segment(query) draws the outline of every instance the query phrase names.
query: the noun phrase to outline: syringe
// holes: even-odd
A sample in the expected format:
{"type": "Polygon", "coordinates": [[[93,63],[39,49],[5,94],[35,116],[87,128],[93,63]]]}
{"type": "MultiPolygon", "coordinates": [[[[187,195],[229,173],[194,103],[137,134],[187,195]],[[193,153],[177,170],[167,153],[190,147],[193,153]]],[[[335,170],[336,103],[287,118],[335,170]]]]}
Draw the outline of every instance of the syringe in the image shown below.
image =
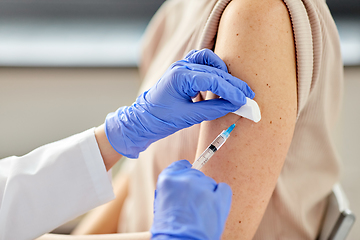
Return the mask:
{"type": "Polygon", "coordinates": [[[230,133],[235,127],[236,122],[230,126],[227,130],[223,130],[215,139],[209,146],[200,156],[193,164],[192,168],[194,168],[198,170],[200,170],[214,154],[215,152],[221,148],[221,147],[226,141],[230,135],[230,133]]]}

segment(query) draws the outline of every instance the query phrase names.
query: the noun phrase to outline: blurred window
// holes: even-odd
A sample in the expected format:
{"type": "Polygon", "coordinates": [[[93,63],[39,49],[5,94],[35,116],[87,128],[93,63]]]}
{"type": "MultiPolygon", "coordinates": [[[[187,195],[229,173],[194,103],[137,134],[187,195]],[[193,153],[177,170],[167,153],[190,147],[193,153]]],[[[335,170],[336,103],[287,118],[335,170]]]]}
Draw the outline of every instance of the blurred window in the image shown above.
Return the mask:
{"type": "Polygon", "coordinates": [[[139,61],[140,39],[150,19],[163,2],[163,0],[0,0],[0,66],[52,67],[136,67],[139,61]]]}
{"type": "Polygon", "coordinates": [[[360,1],[358,0],[326,0],[326,2],[328,5],[332,13],[335,17],[341,15],[350,15],[359,16],[360,14],[360,1]]]}
{"type": "Polygon", "coordinates": [[[63,18],[90,18],[88,17],[97,18],[150,18],[164,1],[165,0],[30,0],[0,0],[0,16],[5,17],[30,17],[63,18]]]}

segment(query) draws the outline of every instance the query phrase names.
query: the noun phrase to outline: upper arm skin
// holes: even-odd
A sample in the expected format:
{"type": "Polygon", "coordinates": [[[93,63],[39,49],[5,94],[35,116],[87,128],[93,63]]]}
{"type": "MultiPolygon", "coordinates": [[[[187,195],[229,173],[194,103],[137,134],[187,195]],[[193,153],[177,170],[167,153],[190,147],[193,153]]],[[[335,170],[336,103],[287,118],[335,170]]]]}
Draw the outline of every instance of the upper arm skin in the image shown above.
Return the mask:
{"type": "MultiPolygon", "coordinates": [[[[291,142],[295,126],[297,110],[297,92],[295,48],[291,23],[285,4],[280,0],[233,0],[226,8],[221,19],[215,48],[215,52],[225,61],[231,74],[247,82],[254,91],[256,95],[255,99],[261,108],[262,120],[258,123],[242,118],[225,144],[202,169],[205,174],[212,177],[218,182],[226,182],[231,186],[233,193],[232,207],[222,239],[252,239],[260,223],[279,176],[291,142]]],[[[196,156],[199,156],[202,152],[218,134],[236,121],[240,117],[231,113],[223,117],[209,122],[202,122],[198,147],[196,156]]],[[[216,98],[214,94],[208,92],[206,98],[216,98]]]]}

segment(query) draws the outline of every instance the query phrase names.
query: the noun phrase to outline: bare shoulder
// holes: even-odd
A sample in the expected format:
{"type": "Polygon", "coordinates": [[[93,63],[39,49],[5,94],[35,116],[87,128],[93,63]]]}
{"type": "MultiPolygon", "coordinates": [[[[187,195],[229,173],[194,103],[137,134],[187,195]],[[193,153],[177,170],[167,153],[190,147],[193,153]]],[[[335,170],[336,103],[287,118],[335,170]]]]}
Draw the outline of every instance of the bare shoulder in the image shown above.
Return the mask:
{"type": "Polygon", "coordinates": [[[228,18],[232,22],[235,27],[238,23],[245,26],[247,24],[250,29],[255,32],[260,31],[264,34],[263,30],[270,33],[275,28],[280,31],[284,31],[288,28],[290,21],[289,14],[287,8],[285,4],[282,0],[234,0],[229,3],[224,12],[222,16],[222,21],[226,21],[228,18]]]}
{"type": "MultiPolygon", "coordinates": [[[[288,11],[283,1],[279,0],[232,0],[226,8],[221,18],[216,42],[215,51],[226,63],[231,74],[245,81],[252,87],[256,94],[256,98],[260,105],[266,106],[266,103],[262,104],[263,100],[267,101],[268,97],[273,97],[273,101],[280,100],[287,100],[289,110],[292,109],[289,113],[295,117],[297,104],[296,93],[296,68],[295,45],[293,35],[292,27],[288,11]]],[[[272,110],[269,106],[262,110],[272,110]]],[[[279,103],[278,107],[285,103],[279,103]]]]}

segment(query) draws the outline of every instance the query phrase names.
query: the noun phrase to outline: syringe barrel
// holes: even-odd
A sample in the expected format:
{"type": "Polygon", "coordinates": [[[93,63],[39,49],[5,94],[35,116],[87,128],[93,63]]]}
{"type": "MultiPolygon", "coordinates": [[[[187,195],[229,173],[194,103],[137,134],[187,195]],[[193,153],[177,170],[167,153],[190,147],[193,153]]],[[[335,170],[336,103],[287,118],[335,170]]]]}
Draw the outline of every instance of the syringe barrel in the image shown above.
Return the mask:
{"type": "Polygon", "coordinates": [[[226,141],[226,137],[223,133],[226,131],[222,131],[222,133],[216,137],[216,138],[200,156],[194,163],[192,167],[193,168],[200,170],[202,167],[214,154],[226,141]]]}
{"type": "Polygon", "coordinates": [[[200,170],[205,163],[214,155],[215,151],[214,151],[209,148],[207,148],[193,164],[192,168],[194,168],[198,170],[200,170]]]}
{"type": "Polygon", "coordinates": [[[227,138],[226,137],[223,133],[225,132],[225,130],[221,132],[217,137],[211,144],[210,147],[211,145],[215,146],[217,150],[219,150],[221,146],[225,143],[227,138]]]}

